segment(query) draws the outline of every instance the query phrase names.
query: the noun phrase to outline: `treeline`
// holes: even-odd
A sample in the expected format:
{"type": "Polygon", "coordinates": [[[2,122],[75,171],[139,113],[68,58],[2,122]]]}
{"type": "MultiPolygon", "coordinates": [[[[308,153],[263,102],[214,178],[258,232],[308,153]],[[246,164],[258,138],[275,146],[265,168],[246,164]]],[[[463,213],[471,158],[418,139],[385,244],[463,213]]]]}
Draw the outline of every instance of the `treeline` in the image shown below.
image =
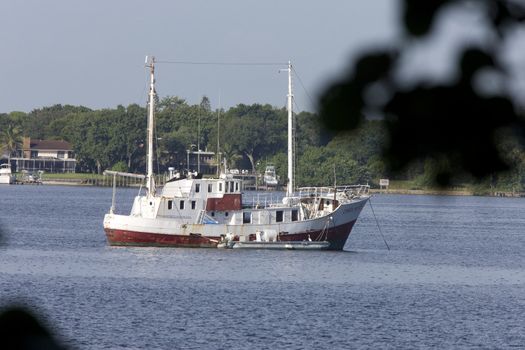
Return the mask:
{"type": "MultiPolygon", "coordinates": [[[[205,150],[216,152],[218,134],[221,153],[230,169],[236,168],[263,171],[267,163],[274,164],[281,179],[287,179],[287,114],[285,109],[261,104],[246,105],[240,104],[227,110],[212,110],[209,99],[204,96],[199,104],[190,105],[183,99],[176,97],[166,97],[157,102],[156,121],[155,169],[160,172],[165,172],[170,165],[181,170],[186,168],[186,150],[205,150]]],[[[33,110],[29,113],[15,112],[0,115],[0,127],[3,144],[20,144],[24,135],[35,139],[62,139],[70,142],[74,148],[77,160],[77,171],[82,172],[100,173],[106,169],[144,173],[146,144],[146,108],[135,104],[108,109],[93,110],[82,106],[58,105],[33,110]]],[[[358,131],[341,133],[327,130],[322,127],[316,114],[308,112],[302,112],[295,115],[296,161],[296,185],[301,186],[332,185],[336,179],[338,184],[359,183],[377,184],[379,178],[412,180],[415,187],[431,187],[435,171],[442,165],[438,159],[429,159],[415,163],[403,172],[394,174],[388,172],[381,157],[382,149],[389,140],[381,120],[367,120],[358,131]]],[[[525,154],[511,138],[502,137],[501,147],[512,166],[512,172],[495,175],[477,186],[512,191],[522,191],[525,183],[525,154]]],[[[464,183],[472,183],[472,179],[459,176],[456,180],[464,183]]]]}

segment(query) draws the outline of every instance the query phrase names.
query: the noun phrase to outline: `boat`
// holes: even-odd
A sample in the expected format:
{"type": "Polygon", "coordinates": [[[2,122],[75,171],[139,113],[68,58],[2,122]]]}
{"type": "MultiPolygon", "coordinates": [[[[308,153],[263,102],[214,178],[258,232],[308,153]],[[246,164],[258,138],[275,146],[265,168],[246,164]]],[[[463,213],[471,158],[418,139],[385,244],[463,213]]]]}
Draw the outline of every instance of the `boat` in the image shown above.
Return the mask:
{"type": "Polygon", "coordinates": [[[263,176],[263,182],[265,186],[270,187],[276,187],[278,184],[278,178],[276,174],[275,167],[276,166],[271,165],[267,165],[263,176]]]}
{"type": "Polygon", "coordinates": [[[15,183],[16,179],[15,175],[12,174],[11,167],[9,163],[5,163],[0,165],[0,184],[11,184],[15,183]]]}
{"type": "Polygon", "coordinates": [[[330,248],[330,242],[324,240],[322,241],[313,241],[308,236],[308,240],[298,241],[278,241],[275,231],[257,231],[255,234],[255,240],[241,241],[234,239],[237,238],[230,233],[221,237],[221,241],[216,248],[240,249],[261,249],[284,250],[282,249],[291,250],[322,250],[330,248]]]}
{"type": "Polygon", "coordinates": [[[226,247],[232,249],[257,249],[286,250],[320,250],[329,249],[330,243],[326,241],[321,241],[317,242],[313,241],[293,241],[265,242],[251,241],[243,242],[235,241],[230,244],[222,245],[225,243],[220,243],[217,248],[226,247]]]}
{"type": "Polygon", "coordinates": [[[242,192],[242,179],[235,178],[232,174],[224,173],[216,178],[204,178],[196,173],[179,174],[168,180],[161,189],[156,187],[153,169],[153,154],[155,100],[155,58],[150,57],[145,60],[150,73],[148,112],[146,174],[132,174],[107,171],[106,174],[114,176],[112,205],[104,218],[103,224],[108,243],[112,246],[202,247],[211,248],[220,247],[270,249],[313,249],[342,250],[353,227],[369,197],[369,185],[362,185],[295,188],[293,168],[292,113],[292,64],[288,63],[288,93],[287,97],[288,125],[288,177],[286,195],[281,199],[272,203],[248,202],[242,192]],[[127,176],[144,178],[146,191],[140,190],[134,201],[129,215],[117,214],[115,204],[115,176],[127,176]]]}
{"type": "Polygon", "coordinates": [[[42,180],[42,174],[45,173],[41,170],[35,172],[31,172],[27,170],[22,170],[21,173],[21,177],[20,177],[18,182],[22,184],[33,184],[40,185],[43,183],[42,180]]]}

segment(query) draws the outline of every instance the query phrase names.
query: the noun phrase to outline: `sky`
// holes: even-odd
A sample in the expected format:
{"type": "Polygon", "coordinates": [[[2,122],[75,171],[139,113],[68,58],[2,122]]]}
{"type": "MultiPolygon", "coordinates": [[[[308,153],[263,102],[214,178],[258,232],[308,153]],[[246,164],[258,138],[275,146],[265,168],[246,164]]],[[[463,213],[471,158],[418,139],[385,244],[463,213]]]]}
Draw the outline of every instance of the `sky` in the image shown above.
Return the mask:
{"type": "MultiPolygon", "coordinates": [[[[286,62],[290,59],[298,75],[293,81],[298,110],[315,110],[315,98],[329,82],[340,77],[360,50],[388,43],[396,38],[398,29],[397,0],[371,0],[365,1],[343,0],[310,1],[298,0],[224,0],[220,1],[130,0],[17,0],[0,2],[0,114],[15,111],[29,112],[34,109],[57,104],[82,105],[93,109],[108,108],[135,103],[145,105],[148,75],[144,65],[145,55],[153,55],[160,61],[220,62],[286,62]]],[[[192,103],[198,103],[204,94],[209,97],[213,108],[220,106],[226,108],[242,103],[267,103],[279,107],[286,106],[287,78],[285,73],[278,74],[279,66],[237,66],[187,65],[158,63],[156,69],[157,90],[159,97],[178,96],[192,103]]]]}

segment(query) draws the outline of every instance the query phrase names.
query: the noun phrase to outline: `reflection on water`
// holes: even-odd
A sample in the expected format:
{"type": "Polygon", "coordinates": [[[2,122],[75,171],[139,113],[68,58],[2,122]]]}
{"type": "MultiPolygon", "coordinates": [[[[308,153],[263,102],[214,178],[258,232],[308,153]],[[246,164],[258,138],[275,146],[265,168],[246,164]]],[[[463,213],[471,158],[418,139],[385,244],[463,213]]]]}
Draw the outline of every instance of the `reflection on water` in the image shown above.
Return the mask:
{"type": "MultiPolygon", "coordinates": [[[[55,331],[76,348],[96,349],[249,348],[402,348],[506,348],[525,344],[525,330],[520,318],[525,312],[525,262],[523,250],[525,243],[525,200],[504,198],[377,195],[372,198],[375,213],[392,251],[386,250],[369,207],[365,208],[347,243],[346,252],[250,251],[203,249],[120,248],[106,246],[101,219],[111,203],[111,188],[0,186],[0,220],[4,227],[6,244],[0,250],[0,297],[3,303],[18,299],[38,309],[53,322],[55,331]]],[[[137,190],[123,189],[118,192],[119,211],[127,212],[137,190]]]]}

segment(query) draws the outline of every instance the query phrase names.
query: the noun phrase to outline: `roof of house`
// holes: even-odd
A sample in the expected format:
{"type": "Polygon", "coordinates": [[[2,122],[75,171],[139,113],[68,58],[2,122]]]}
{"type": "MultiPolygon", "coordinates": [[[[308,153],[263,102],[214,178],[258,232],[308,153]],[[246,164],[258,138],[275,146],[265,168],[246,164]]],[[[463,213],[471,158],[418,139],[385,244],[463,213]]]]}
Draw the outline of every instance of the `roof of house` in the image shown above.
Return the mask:
{"type": "Polygon", "coordinates": [[[70,143],[66,141],[60,140],[39,140],[35,139],[30,141],[30,148],[33,150],[60,150],[69,151],[73,150],[73,149],[70,143]]]}

